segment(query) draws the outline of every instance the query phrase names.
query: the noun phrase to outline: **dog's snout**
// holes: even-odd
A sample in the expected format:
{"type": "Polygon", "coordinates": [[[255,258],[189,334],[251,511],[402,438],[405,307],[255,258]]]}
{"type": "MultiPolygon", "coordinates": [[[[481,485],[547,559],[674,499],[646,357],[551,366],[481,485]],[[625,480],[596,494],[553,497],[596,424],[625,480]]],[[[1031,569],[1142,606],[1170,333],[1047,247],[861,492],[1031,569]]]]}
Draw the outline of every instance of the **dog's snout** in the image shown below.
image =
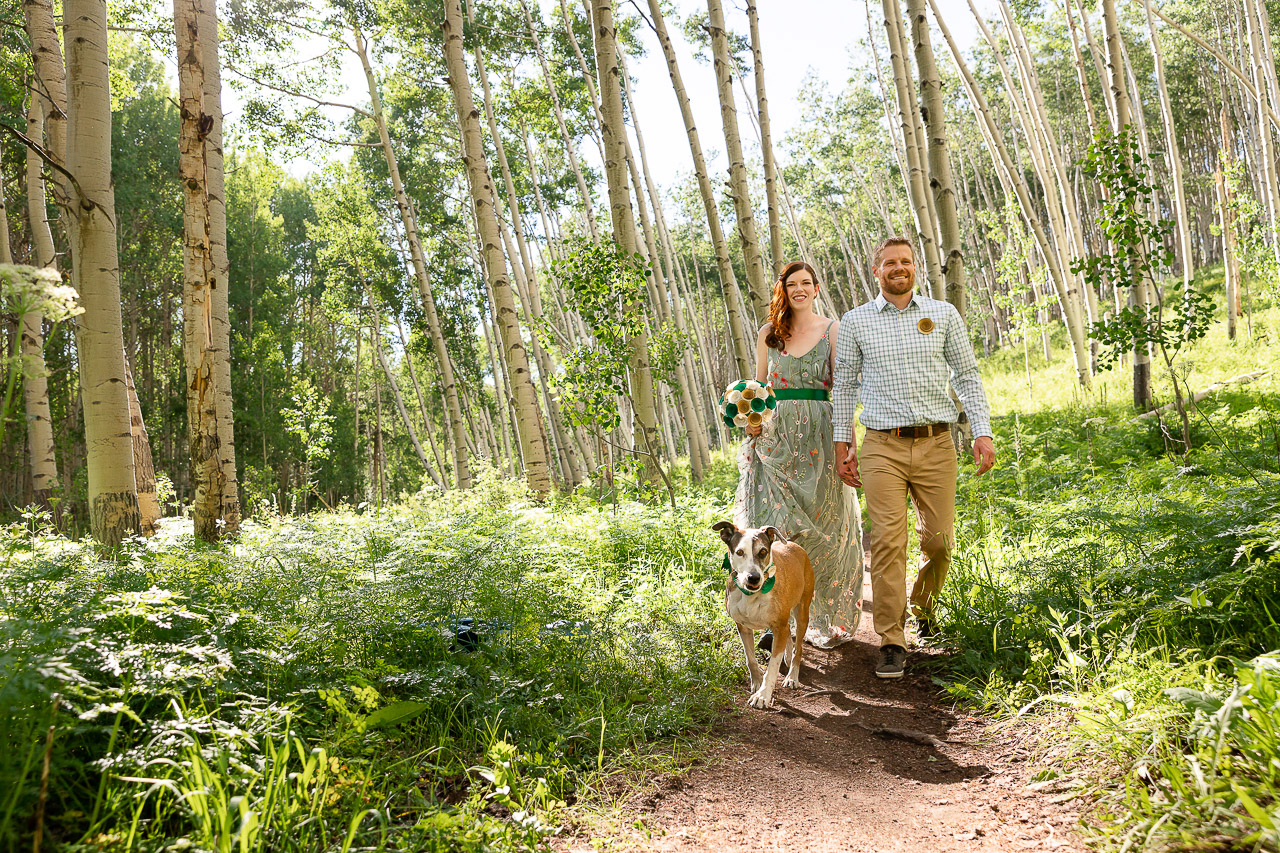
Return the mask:
{"type": "Polygon", "coordinates": [[[762,575],[757,572],[750,572],[747,576],[746,581],[749,588],[756,588],[762,583],[762,575]]]}

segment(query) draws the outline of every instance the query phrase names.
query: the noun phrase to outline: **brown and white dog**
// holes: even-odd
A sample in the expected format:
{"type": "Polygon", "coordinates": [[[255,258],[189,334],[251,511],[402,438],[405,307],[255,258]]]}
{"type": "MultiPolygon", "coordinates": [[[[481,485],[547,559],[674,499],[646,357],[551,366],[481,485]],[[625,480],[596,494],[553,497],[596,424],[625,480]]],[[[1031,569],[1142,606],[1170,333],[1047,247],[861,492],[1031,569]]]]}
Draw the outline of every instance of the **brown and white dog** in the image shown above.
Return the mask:
{"type": "Polygon", "coordinates": [[[720,534],[728,549],[731,573],[726,585],[725,610],[737,625],[751,678],[750,706],[761,709],[771,706],[773,691],[783,658],[787,657],[788,671],[783,687],[799,688],[803,640],[807,629],[816,580],[809,557],[801,546],[784,538],[775,527],[741,529],[729,522],[719,522],[711,527],[720,534]],[[763,672],[756,661],[754,631],[767,628],[773,631],[773,645],[767,671],[763,672]],[[793,640],[789,622],[794,615],[797,632],[793,640]]]}

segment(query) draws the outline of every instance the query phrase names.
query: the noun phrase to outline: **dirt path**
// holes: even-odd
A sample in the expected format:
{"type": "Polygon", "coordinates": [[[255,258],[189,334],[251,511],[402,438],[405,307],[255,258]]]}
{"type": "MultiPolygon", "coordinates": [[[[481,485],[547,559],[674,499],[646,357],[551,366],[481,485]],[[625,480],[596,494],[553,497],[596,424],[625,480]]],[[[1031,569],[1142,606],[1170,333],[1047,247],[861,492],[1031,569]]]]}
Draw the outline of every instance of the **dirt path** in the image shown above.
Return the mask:
{"type": "MultiPolygon", "coordinates": [[[[1027,752],[1013,735],[992,735],[985,721],[950,711],[922,666],[929,653],[912,653],[906,677],[896,682],[876,679],[872,672],[878,649],[868,613],[855,641],[829,653],[805,647],[804,691],[778,689],[773,710],[757,711],[746,707],[746,681],[736,703],[745,713],[724,720],[722,742],[708,757],[678,776],[655,778],[624,803],[623,823],[644,828],[610,840],[616,846],[665,851],[1002,851],[1084,849],[1072,831],[1078,817],[1069,804],[1054,804],[1052,789],[1028,790],[1027,752]],[[833,690],[825,695],[804,696],[814,690],[833,690]]],[[[581,838],[567,842],[568,850],[597,850],[602,839],[581,838]]]]}

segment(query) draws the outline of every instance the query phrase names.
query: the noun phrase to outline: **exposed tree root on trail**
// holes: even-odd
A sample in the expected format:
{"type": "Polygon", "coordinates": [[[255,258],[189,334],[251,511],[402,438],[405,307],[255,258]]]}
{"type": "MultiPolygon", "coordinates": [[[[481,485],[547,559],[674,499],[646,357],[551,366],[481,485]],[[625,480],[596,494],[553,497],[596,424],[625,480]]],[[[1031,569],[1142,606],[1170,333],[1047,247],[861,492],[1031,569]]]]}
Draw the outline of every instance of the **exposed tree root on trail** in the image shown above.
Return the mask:
{"type": "Polygon", "coordinates": [[[766,712],[746,708],[746,685],[736,703],[743,712],[726,717],[710,754],[679,775],[651,778],[623,802],[620,824],[628,827],[614,838],[566,838],[561,849],[586,851],[600,848],[693,851],[1070,851],[1084,849],[1074,831],[1078,813],[1050,786],[1030,785],[1029,750],[1015,734],[991,732],[987,721],[951,710],[921,665],[930,652],[912,653],[905,678],[895,682],[875,679],[873,672],[878,650],[868,614],[854,642],[827,652],[805,647],[804,689],[775,692],[775,708],[766,712]]]}

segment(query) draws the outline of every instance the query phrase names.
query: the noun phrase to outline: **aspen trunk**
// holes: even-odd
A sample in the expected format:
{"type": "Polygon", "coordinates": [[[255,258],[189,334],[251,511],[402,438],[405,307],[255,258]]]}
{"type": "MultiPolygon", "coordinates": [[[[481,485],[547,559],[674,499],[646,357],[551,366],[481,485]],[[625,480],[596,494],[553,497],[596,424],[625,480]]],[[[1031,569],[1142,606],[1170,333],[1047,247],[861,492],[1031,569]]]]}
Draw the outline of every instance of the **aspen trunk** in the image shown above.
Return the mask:
{"type": "Polygon", "coordinates": [[[915,96],[908,75],[907,59],[902,48],[905,40],[901,32],[902,27],[900,11],[896,0],[882,0],[884,19],[898,104],[899,123],[904,144],[906,163],[909,174],[908,187],[918,235],[926,264],[927,286],[933,298],[941,299],[945,297],[944,282],[936,240],[936,229],[927,191],[924,164],[920,156],[921,148],[916,132],[915,114],[916,110],[915,96]]]}
{"type": "Polygon", "coordinates": [[[776,184],[778,175],[772,143],[765,82],[765,77],[756,0],[747,0],[747,11],[753,54],[753,62],[765,182],[773,278],[778,278],[784,267],[781,227],[776,184]]]}
{"type": "MultiPolygon", "coordinates": [[[[627,255],[637,254],[640,246],[630,201],[626,163],[625,129],[615,27],[611,0],[592,0],[591,8],[598,79],[601,97],[602,136],[605,150],[605,168],[608,187],[614,242],[627,255]]],[[[646,478],[652,481],[661,473],[658,455],[663,444],[658,429],[654,383],[648,356],[648,334],[643,328],[633,334],[628,343],[630,352],[628,368],[633,419],[632,428],[635,449],[644,453],[646,478]]]]}
{"type": "Polygon", "coordinates": [[[380,91],[370,63],[364,33],[353,25],[353,37],[363,68],[370,97],[371,107],[384,157],[388,167],[395,199],[408,244],[422,305],[439,370],[446,411],[446,425],[452,432],[453,462],[457,487],[462,490],[469,489],[473,483],[463,435],[464,428],[453,364],[444,337],[431,285],[415,212],[404,189],[398,166],[398,160],[390,138],[381,101],[380,91]]]}
{"type": "Polygon", "coordinates": [[[716,258],[732,344],[732,351],[739,377],[752,376],[754,370],[753,347],[749,342],[744,326],[745,310],[721,226],[718,209],[688,97],[679,69],[675,52],[667,31],[659,0],[649,0],[651,20],[663,50],[669,73],[683,119],[705,212],[707,217],[709,231],[716,258]]]}
{"type": "MultiPolygon", "coordinates": [[[[47,372],[44,356],[43,316],[36,312],[26,312],[21,317],[21,344],[25,409],[27,422],[27,445],[34,501],[39,507],[57,513],[51,499],[58,483],[54,441],[48,393],[47,372]]],[[[27,211],[33,251],[33,265],[48,269],[56,269],[56,254],[47,211],[45,184],[40,157],[28,147],[26,154],[27,211]]],[[[37,143],[43,140],[44,116],[38,99],[32,96],[28,112],[28,137],[37,143]]],[[[8,242],[7,221],[0,221],[4,249],[0,254],[0,262],[12,263],[8,242]]]]}
{"type": "Polygon", "coordinates": [[[483,248],[486,271],[505,362],[512,387],[517,433],[529,488],[540,498],[551,490],[547,461],[540,438],[540,417],[526,351],[502,251],[501,238],[493,205],[493,185],[485,157],[478,111],[474,102],[466,68],[463,43],[463,20],[459,0],[445,0],[444,55],[461,135],[471,199],[483,248]]]}
{"type": "Polygon", "coordinates": [[[68,101],[65,165],[77,178],[80,193],[75,214],[68,209],[75,280],[84,310],[78,322],[80,380],[84,409],[90,523],[93,536],[106,547],[114,547],[139,530],[140,523],[125,371],[115,217],[114,193],[111,182],[111,118],[108,64],[106,8],[104,0],[68,0],[63,4],[67,50],[67,89],[76,95],[68,101]]]}
{"type": "Polygon", "coordinates": [[[1243,0],[1247,33],[1252,57],[1251,67],[1256,91],[1258,121],[1257,126],[1260,142],[1260,155],[1269,219],[1269,241],[1274,255],[1280,261],[1280,184],[1280,179],[1277,175],[1275,137],[1267,123],[1262,117],[1268,109],[1276,106],[1271,104],[1268,90],[1270,78],[1263,67],[1267,60],[1259,30],[1259,16],[1256,0],[1243,0]]]}
{"type": "Polygon", "coordinates": [[[200,0],[199,36],[204,63],[204,110],[212,121],[205,143],[210,229],[210,250],[216,284],[212,289],[212,340],[214,351],[218,356],[214,362],[214,393],[217,399],[218,459],[222,474],[222,535],[236,535],[239,531],[241,516],[234,434],[234,409],[231,380],[231,332],[229,306],[229,260],[227,250],[227,234],[223,147],[223,112],[221,106],[221,86],[218,26],[215,0],[200,0]]]}
{"type": "MultiPolygon", "coordinates": [[[[230,389],[221,387],[223,377],[229,383],[229,367],[222,369],[229,353],[217,346],[218,337],[229,343],[225,315],[218,323],[219,301],[226,310],[226,266],[219,267],[213,249],[218,243],[225,263],[225,207],[218,223],[214,223],[211,177],[221,166],[221,160],[213,162],[211,132],[220,117],[218,106],[207,101],[206,71],[209,65],[207,29],[217,25],[201,0],[175,0],[174,23],[179,68],[180,124],[180,168],[184,191],[184,255],[183,344],[187,384],[188,441],[195,536],[212,543],[226,533],[232,520],[238,525],[238,502],[227,507],[224,496],[235,493],[234,482],[228,488],[221,446],[223,419],[231,415],[223,410],[230,404],[230,389]],[[217,224],[224,232],[217,236],[217,224]]],[[[234,472],[234,454],[232,449],[231,466],[234,472]]]]}
{"type": "Polygon", "coordinates": [[[157,523],[162,514],[158,501],[158,495],[151,450],[133,378],[132,368],[126,357],[126,380],[130,417],[131,437],[135,462],[135,475],[140,517],[140,532],[146,536],[154,535],[158,531],[157,523]]]}
{"type": "Polygon", "coordinates": [[[548,89],[552,99],[553,112],[560,135],[584,205],[584,212],[587,229],[593,242],[598,242],[599,238],[591,197],[579,164],[573,139],[567,128],[558,94],[554,85],[554,79],[542,49],[537,31],[525,0],[521,0],[521,5],[534,48],[539,60],[548,89]]]}
{"type": "Polygon", "coordinates": [[[979,126],[1006,191],[1016,195],[1023,218],[1034,236],[1039,250],[1047,264],[1062,306],[1064,323],[1071,341],[1078,378],[1082,387],[1089,387],[1091,376],[1088,345],[1081,318],[1069,294],[1067,280],[1058,255],[1049,242],[1039,214],[1033,203],[1029,189],[1021,172],[1015,165],[1004,144],[1002,133],[991,114],[986,101],[939,11],[937,0],[928,1],[958,69],[968,97],[974,108],[979,126]]]}
{"type": "Polygon", "coordinates": [[[733,69],[730,56],[721,0],[707,0],[710,35],[729,170],[729,183],[737,220],[737,229],[744,258],[749,289],[754,305],[757,321],[762,322],[767,318],[771,292],[770,284],[766,282],[748,187],[745,160],[742,149],[732,88],[733,69]]]}
{"type": "MultiPolygon", "coordinates": [[[[1131,110],[1125,77],[1121,38],[1115,0],[1102,0],[1105,27],[1107,63],[1110,76],[1110,83],[1116,106],[1116,117],[1118,128],[1122,131],[1131,124],[1131,110]]],[[[1134,350],[1133,369],[1133,396],[1135,408],[1142,410],[1149,409],[1151,398],[1150,357],[1149,349],[1140,345],[1134,350]]],[[[1130,281],[1131,297],[1144,314],[1151,310],[1150,297],[1146,283],[1135,269],[1130,281]]]]}
{"type": "Polygon", "coordinates": [[[1190,293],[1192,287],[1193,271],[1190,219],[1183,179],[1183,168],[1172,108],[1165,77],[1162,51],[1151,8],[1151,0],[1143,0],[1150,35],[1166,141],[1165,155],[1174,186],[1174,204],[1178,238],[1182,257],[1184,292],[1190,293]]]}
{"type": "Polygon", "coordinates": [[[911,18],[916,62],[928,142],[929,183],[933,193],[942,243],[942,273],[945,280],[944,296],[964,317],[966,308],[964,263],[961,232],[949,157],[941,82],[929,36],[925,0],[907,0],[908,12],[911,18]]]}
{"type": "Polygon", "coordinates": [[[429,463],[404,402],[400,387],[386,359],[381,339],[380,318],[375,316],[373,323],[373,337],[372,344],[383,373],[391,390],[398,411],[415,452],[424,470],[436,485],[443,490],[444,486],[441,478],[429,463]]]}
{"type": "Polygon", "coordinates": [[[204,142],[211,120],[204,111],[203,63],[198,30],[198,10],[195,3],[179,2],[174,4],[174,21],[180,74],[179,81],[181,107],[180,167],[184,191],[184,248],[183,345],[187,392],[189,471],[195,534],[204,541],[217,541],[220,531],[217,523],[221,517],[221,471],[217,459],[217,401],[213,393],[212,362],[212,311],[210,288],[215,279],[213,271],[207,185],[207,167],[204,142]]]}

